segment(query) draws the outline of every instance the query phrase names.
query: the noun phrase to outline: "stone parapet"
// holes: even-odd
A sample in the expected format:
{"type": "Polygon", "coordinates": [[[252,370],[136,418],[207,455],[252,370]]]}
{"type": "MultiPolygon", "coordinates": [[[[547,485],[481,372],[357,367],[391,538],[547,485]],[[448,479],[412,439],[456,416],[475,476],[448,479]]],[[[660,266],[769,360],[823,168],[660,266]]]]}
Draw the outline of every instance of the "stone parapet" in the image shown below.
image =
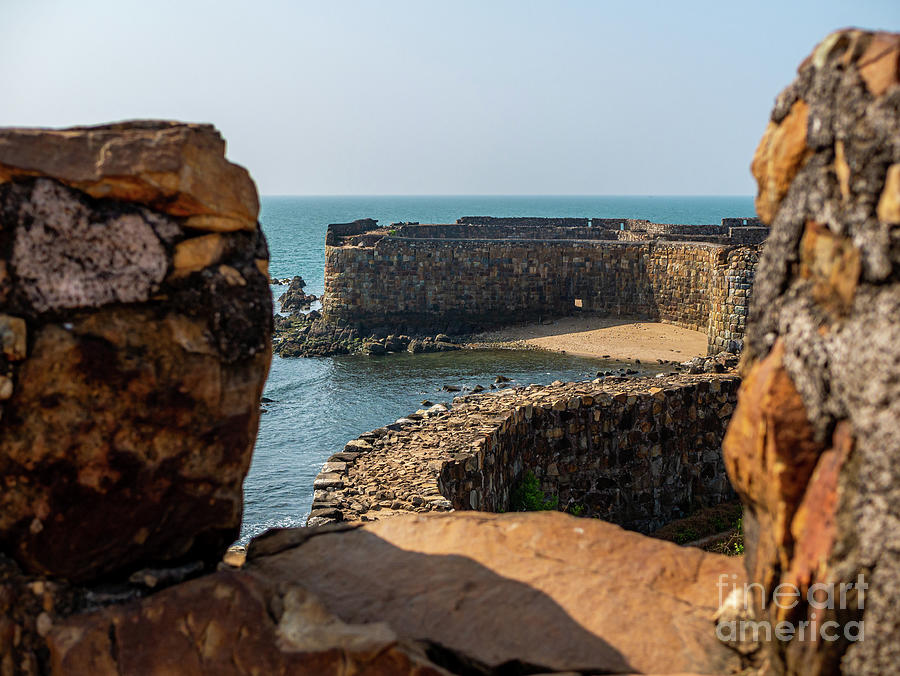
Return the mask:
{"type": "Polygon", "coordinates": [[[310,526],[334,522],[381,519],[398,513],[461,510],[510,511],[512,493],[528,471],[534,473],[545,493],[559,497],[559,507],[617,523],[631,529],[647,532],[688,513],[693,507],[713,505],[733,497],[719,448],[735,403],[739,379],[732,375],[681,375],[663,377],[532,386],[492,394],[459,396],[450,408],[438,405],[361,436],[329,459],[316,479],[310,526]]]}
{"type": "Polygon", "coordinates": [[[354,234],[340,238],[330,234],[326,248],[325,293],[322,299],[324,321],[372,332],[386,326],[390,332],[462,334],[500,325],[582,313],[662,321],[707,333],[709,353],[738,348],[743,335],[744,318],[758,252],[756,246],[739,247],[713,242],[652,240],[618,241],[608,237],[641,233],[595,229],[602,236],[588,239],[586,233],[559,226],[565,238],[518,237],[498,239],[500,230],[529,231],[533,236],[545,230],[516,224],[495,225],[402,226],[392,233],[347,226],[354,234]],[[404,236],[423,227],[425,236],[404,236]]]}

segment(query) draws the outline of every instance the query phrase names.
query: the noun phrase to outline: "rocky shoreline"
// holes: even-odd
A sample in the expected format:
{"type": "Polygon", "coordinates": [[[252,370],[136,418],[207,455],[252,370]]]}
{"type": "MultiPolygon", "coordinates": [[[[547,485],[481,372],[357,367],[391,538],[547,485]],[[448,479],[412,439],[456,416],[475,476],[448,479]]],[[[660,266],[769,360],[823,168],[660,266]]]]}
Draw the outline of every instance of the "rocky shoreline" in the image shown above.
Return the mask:
{"type": "MultiPolygon", "coordinates": [[[[274,319],[273,352],[282,357],[322,357],[350,354],[378,356],[406,353],[415,354],[456,351],[464,349],[485,350],[523,350],[552,352],[553,350],[520,340],[485,339],[483,335],[469,335],[451,336],[444,334],[414,336],[387,334],[385,330],[366,334],[353,327],[326,323],[317,309],[307,313],[293,312],[289,315],[276,315],[274,319]]],[[[674,373],[698,374],[703,373],[723,373],[737,365],[738,355],[723,351],[714,356],[697,357],[684,361],[657,359],[652,363],[671,367],[674,373]]],[[[598,377],[619,377],[637,375],[639,371],[623,367],[596,372],[598,377]]],[[[619,360],[641,365],[641,359],[629,360],[619,360]]],[[[609,359],[611,355],[599,355],[603,359],[609,359]]]]}
{"type": "Polygon", "coordinates": [[[385,331],[366,334],[353,327],[331,324],[324,321],[318,311],[314,310],[306,314],[295,312],[288,316],[276,315],[274,325],[273,352],[283,357],[321,357],[346,354],[366,354],[375,356],[405,352],[416,354],[460,350],[465,343],[465,337],[452,337],[442,334],[431,336],[413,336],[389,334],[385,331]]]}

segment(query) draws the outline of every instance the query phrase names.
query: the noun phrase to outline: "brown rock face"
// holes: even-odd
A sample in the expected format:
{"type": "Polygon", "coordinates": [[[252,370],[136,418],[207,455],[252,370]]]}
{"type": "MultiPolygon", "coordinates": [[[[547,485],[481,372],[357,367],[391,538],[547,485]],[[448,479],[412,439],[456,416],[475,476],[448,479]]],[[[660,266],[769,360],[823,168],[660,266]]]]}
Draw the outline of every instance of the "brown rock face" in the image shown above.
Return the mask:
{"type": "Polygon", "coordinates": [[[347,625],[333,616],[313,597],[295,582],[279,583],[243,573],[221,572],[168,589],[143,601],[70,618],[53,626],[47,636],[51,674],[94,674],[98,676],[122,674],[239,675],[262,674],[293,674],[315,676],[330,674],[391,674],[415,676],[435,676],[448,673],[428,661],[421,647],[399,639],[385,623],[347,625]]]}
{"type": "Polygon", "coordinates": [[[896,224],[900,224],[900,164],[894,164],[888,170],[883,191],[879,200],[877,213],[879,220],[885,223],[896,224]]]}
{"type": "Polygon", "coordinates": [[[729,584],[744,579],[737,560],[648,538],[595,519],[580,519],[556,512],[508,514],[458,513],[445,515],[399,517],[371,523],[355,530],[311,535],[312,528],[278,532],[251,543],[247,574],[272,581],[298,580],[344,623],[357,624],[385,621],[398,636],[439,646],[488,670],[527,665],[536,671],[583,671],[587,673],[732,673],[739,665],[737,655],[716,642],[711,619],[720,602],[720,580],[729,584]]]}
{"type": "Polygon", "coordinates": [[[92,127],[78,127],[60,130],[38,129],[0,129],[0,182],[27,177],[51,177],[93,197],[143,204],[157,211],[185,220],[184,225],[191,228],[216,231],[255,230],[259,207],[255,186],[246,170],[224,159],[225,143],[213,126],[162,121],[136,121],[92,127]]]}
{"type": "Polygon", "coordinates": [[[756,275],[745,353],[745,378],[724,447],[729,474],[745,505],[748,574],[761,593],[751,594],[748,605],[757,621],[806,623],[806,638],[776,637],[742,647],[764,671],[774,673],[889,673],[900,663],[896,609],[900,601],[900,560],[894,544],[900,537],[900,461],[900,246],[900,211],[896,207],[900,173],[900,88],[897,75],[900,36],[851,30],[831,34],[800,67],[797,80],[778,97],[770,124],[753,164],[759,185],[758,212],[772,229],[756,275]],[[783,603],[786,589],[800,592],[796,604],[783,603]],[[822,606],[822,596],[831,594],[833,604],[822,606]]]}
{"type": "Polygon", "coordinates": [[[224,161],[222,141],[211,127],[152,122],[56,132],[37,130],[0,131],[0,191],[0,266],[3,272],[0,314],[0,479],[0,552],[11,557],[28,573],[61,577],[77,582],[122,576],[142,566],[217,560],[237,534],[241,522],[242,488],[258,423],[258,403],[269,362],[271,299],[259,262],[268,258],[265,240],[255,226],[255,190],[245,172],[224,161]],[[235,219],[240,210],[242,231],[216,234],[215,247],[195,245],[195,216],[235,219]],[[198,252],[184,264],[186,248],[198,252]]]}
{"type": "Polygon", "coordinates": [[[772,583],[771,574],[780,567],[786,568],[789,562],[785,555],[791,545],[791,525],[795,510],[806,489],[808,480],[823,449],[822,444],[816,442],[801,398],[782,364],[784,349],[782,342],[778,342],[768,356],[752,368],[743,383],[739,401],[739,415],[735,415],[729,427],[724,444],[728,450],[726,464],[732,483],[744,501],[754,506],[754,514],[759,524],[759,534],[752,560],[748,557],[752,579],[764,579],[767,586],[772,583]]]}
{"type": "Polygon", "coordinates": [[[808,118],[808,107],[804,101],[797,101],[780,124],[770,123],[757,150],[752,163],[752,172],[758,183],[759,190],[756,202],[757,215],[765,222],[770,222],[778,205],[787,192],[791,182],[808,154],[806,142],[806,130],[808,118]]]}
{"type": "Polygon", "coordinates": [[[4,545],[27,570],[75,579],[91,579],[130,562],[178,559],[191,552],[214,561],[219,551],[233,540],[242,517],[241,485],[249,464],[257,423],[254,401],[258,400],[267,358],[264,350],[239,364],[224,364],[207,337],[204,322],[175,315],[157,317],[153,311],[118,308],[70,317],[69,328],[53,322],[34,330],[32,354],[19,370],[16,392],[4,411],[2,446],[7,490],[0,495],[0,524],[4,545]]]}
{"type": "Polygon", "coordinates": [[[867,47],[859,59],[858,64],[859,70],[868,90],[875,96],[881,96],[892,86],[900,83],[900,35],[888,33],[878,33],[871,36],[867,47]]]}

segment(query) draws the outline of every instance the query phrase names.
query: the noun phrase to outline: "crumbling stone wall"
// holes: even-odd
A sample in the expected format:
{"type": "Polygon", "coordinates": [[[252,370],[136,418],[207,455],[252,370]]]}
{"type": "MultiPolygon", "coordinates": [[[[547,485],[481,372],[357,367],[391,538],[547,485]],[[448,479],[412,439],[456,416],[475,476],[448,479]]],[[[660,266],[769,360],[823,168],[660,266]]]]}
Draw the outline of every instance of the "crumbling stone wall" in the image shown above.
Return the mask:
{"type": "Polygon", "coordinates": [[[758,183],[757,212],[772,228],[758,268],[747,334],[745,378],[724,449],[731,479],[744,501],[748,576],[765,593],[749,595],[750,616],[771,622],[810,623],[806,641],[797,637],[740,646],[764,672],[799,674],[879,674],[895,672],[900,661],[898,606],[900,602],[900,461],[900,79],[900,35],[847,30],[829,35],[799,67],[797,79],[779,95],[751,168],[758,183]],[[817,609],[807,595],[818,587],[834,601],[817,609]],[[848,626],[864,621],[864,640],[849,642],[848,626]],[[786,589],[801,592],[797,603],[777,594],[786,589]],[[823,640],[820,628],[840,640],[823,640]]]}
{"type": "Polygon", "coordinates": [[[736,248],[721,244],[657,241],[623,242],[600,239],[536,239],[517,236],[524,227],[536,232],[537,228],[516,224],[495,225],[402,226],[398,233],[372,232],[371,221],[357,226],[343,224],[340,231],[353,233],[339,237],[331,232],[326,248],[325,293],[322,300],[325,321],[372,331],[388,325],[392,332],[424,332],[460,334],[481,328],[541,318],[587,312],[616,317],[637,317],[668,322],[707,333],[710,354],[741,345],[746,307],[734,298],[749,296],[757,247],[736,248]],[[498,228],[512,228],[514,239],[486,238],[500,234],[498,228]],[[426,236],[402,236],[424,227],[426,236]],[[449,238],[431,236],[442,227],[449,238]]]}
{"type": "Polygon", "coordinates": [[[488,511],[510,511],[512,493],[527,471],[533,472],[548,495],[558,496],[560,509],[569,508],[643,532],[651,531],[699,506],[712,505],[733,497],[720,452],[722,438],[734,407],[739,380],[736,376],[687,375],[614,382],[589,382],[526,387],[501,393],[458,397],[449,411],[440,406],[419,412],[350,442],[343,451],[331,457],[316,480],[310,525],[381,518],[401,512],[443,511],[449,508],[488,511]]]}

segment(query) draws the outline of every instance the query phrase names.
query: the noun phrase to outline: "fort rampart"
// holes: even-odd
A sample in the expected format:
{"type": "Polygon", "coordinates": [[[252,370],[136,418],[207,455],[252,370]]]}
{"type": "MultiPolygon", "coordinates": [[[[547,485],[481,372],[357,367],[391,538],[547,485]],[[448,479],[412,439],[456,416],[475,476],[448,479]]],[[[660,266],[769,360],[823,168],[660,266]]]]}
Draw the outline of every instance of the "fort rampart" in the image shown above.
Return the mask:
{"type": "Polygon", "coordinates": [[[653,378],[531,386],[494,394],[471,395],[457,398],[450,409],[440,406],[418,412],[350,442],[343,451],[331,457],[316,480],[310,525],[341,521],[378,519],[398,513],[469,509],[504,512],[515,508],[511,495],[528,471],[534,473],[544,494],[558,496],[558,508],[606,520],[646,533],[690,512],[693,507],[714,505],[734,496],[726,475],[720,450],[722,439],[735,404],[739,378],[732,375],[682,375],[653,378]]]}
{"type": "Polygon", "coordinates": [[[372,219],[328,227],[323,312],[326,321],[374,331],[387,326],[393,332],[441,332],[459,334],[493,326],[582,313],[663,321],[707,333],[709,352],[740,351],[759,245],[766,231],[752,219],[725,219],[722,226],[656,224],[632,219],[556,219],[464,217],[455,224],[439,225],[400,224],[380,229],[372,219]]]}

